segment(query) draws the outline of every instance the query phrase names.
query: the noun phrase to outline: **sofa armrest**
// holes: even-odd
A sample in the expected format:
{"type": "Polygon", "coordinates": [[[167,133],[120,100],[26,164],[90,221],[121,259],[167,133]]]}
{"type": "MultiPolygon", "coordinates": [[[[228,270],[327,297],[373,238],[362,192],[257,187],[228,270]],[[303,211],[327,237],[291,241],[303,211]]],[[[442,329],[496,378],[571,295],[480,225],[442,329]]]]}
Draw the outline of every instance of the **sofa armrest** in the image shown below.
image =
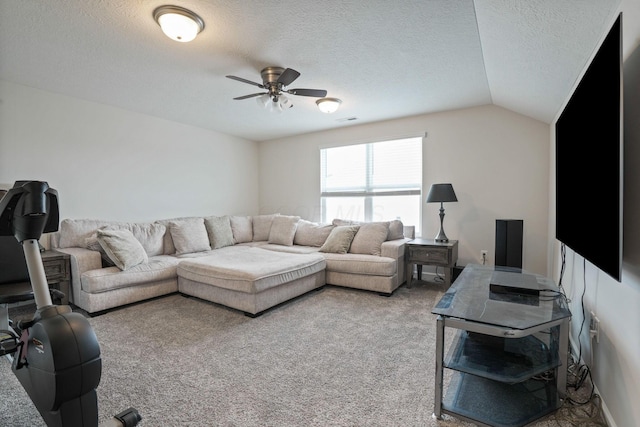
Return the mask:
{"type": "Polygon", "coordinates": [[[381,246],[381,256],[396,259],[404,258],[405,251],[405,247],[406,243],[413,239],[407,238],[402,238],[383,242],[381,246]]]}
{"type": "Polygon", "coordinates": [[[78,247],[70,247],[68,248],[57,248],[56,251],[66,253],[70,255],[71,279],[71,295],[69,295],[69,299],[73,302],[73,295],[79,293],[81,288],[81,276],[84,272],[102,268],[102,260],[100,252],[78,247]]]}

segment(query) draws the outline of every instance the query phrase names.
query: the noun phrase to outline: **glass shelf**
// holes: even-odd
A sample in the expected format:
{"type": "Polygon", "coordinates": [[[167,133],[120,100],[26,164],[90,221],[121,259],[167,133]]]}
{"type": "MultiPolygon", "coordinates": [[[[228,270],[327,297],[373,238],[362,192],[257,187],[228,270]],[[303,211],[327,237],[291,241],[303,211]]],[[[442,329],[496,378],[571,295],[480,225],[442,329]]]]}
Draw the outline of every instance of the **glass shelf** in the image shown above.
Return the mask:
{"type": "Polygon", "coordinates": [[[460,372],[454,372],[445,397],[442,403],[442,408],[444,412],[460,415],[471,420],[497,427],[521,427],[558,409],[561,403],[557,393],[555,381],[526,380],[517,384],[508,384],[460,372]]]}
{"type": "Polygon", "coordinates": [[[557,333],[551,333],[551,351],[549,346],[533,335],[526,336],[521,338],[507,338],[481,334],[458,330],[454,338],[444,363],[445,367],[455,370],[476,375],[505,383],[514,384],[556,368],[561,365],[557,350],[557,333]]]}

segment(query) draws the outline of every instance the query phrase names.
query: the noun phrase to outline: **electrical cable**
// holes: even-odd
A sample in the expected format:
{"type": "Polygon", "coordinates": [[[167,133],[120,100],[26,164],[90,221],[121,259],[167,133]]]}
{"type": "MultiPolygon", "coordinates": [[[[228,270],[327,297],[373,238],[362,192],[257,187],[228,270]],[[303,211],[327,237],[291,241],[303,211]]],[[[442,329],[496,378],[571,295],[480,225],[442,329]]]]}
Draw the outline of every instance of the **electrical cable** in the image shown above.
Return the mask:
{"type": "MultiPolygon", "coordinates": [[[[583,330],[586,318],[585,311],[584,299],[586,292],[586,263],[583,258],[583,291],[581,297],[582,320],[578,336],[578,355],[577,362],[570,345],[569,352],[571,360],[567,368],[567,372],[572,380],[568,381],[567,388],[568,395],[563,402],[563,406],[559,411],[554,418],[558,421],[568,422],[572,425],[579,426],[589,425],[606,427],[607,423],[604,419],[602,411],[602,401],[600,396],[595,393],[595,386],[592,379],[590,368],[585,364],[581,364],[582,356],[582,347],[580,338],[583,330]],[[575,393],[584,386],[587,379],[591,387],[588,397],[581,399],[575,396],[571,396],[568,389],[572,387],[575,393]],[[582,417],[577,418],[572,414],[563,414],[561,410],[566,409],[574,414],[576,408],[583,408],[586,415],[582,417]]],[[[562,283],[564,276],[566,265],[566,246],[563,242],[560,249],[561,263],[560,276],[558,282],[558,287],[568,305],[572,301],[567,297],[562,283]]]]}

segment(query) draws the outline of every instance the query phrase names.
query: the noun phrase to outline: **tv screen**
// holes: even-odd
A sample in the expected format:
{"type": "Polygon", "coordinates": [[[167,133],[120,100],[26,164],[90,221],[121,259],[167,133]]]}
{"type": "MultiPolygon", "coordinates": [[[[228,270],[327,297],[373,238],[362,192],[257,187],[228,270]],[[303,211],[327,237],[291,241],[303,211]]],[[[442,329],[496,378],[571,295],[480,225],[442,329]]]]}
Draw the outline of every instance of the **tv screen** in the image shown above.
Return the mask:
{"type": "Polygon", "coordinates": [[[556,134],[556,238],[617,281],[621,281],[622,251],[622,56],[621,50],[622,36],[622,15],[620,14],[596,53],[557,121],[555,126],[556,134]]]}

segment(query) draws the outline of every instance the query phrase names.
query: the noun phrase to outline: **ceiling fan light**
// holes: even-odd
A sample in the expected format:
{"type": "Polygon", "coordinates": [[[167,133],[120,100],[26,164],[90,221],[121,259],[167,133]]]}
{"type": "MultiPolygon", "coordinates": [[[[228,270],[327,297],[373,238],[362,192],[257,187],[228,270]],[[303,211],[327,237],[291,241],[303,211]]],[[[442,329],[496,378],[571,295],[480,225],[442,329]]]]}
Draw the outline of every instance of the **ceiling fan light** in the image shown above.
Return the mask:
{"type": "Polygon", "coordinates": [[[264,94],[262,95],[257,97],[256,100],[258,104],[259,105],[264,108],[267,108],[269,104],[270,102],[271,104],[271,99],[269,95],[270,94],[264,94]]]}
{"type": "Polygon", "coordinates": [[[278,98],[278,103],[283,110],[286,109],[290,108],[293,106],[290,100],[287,96],[283,95],[280,95],[278,98]]]}
{"type": "Polygon", "coordinates": [[[180,42],[188,42],[193,40],[204,28],[204,21],[200,17],[190,10],[177,6],[164,5],[155,9],[153,14],[154,18],[161,28],[165,35],[174,40],[180,42]]]}
{"type": "Polygon", "coordinates": [[[322,98],[315,101],[320,111],[327,114],[334,113],[339,107],[342,101],[337,98],[322,98]]]}

